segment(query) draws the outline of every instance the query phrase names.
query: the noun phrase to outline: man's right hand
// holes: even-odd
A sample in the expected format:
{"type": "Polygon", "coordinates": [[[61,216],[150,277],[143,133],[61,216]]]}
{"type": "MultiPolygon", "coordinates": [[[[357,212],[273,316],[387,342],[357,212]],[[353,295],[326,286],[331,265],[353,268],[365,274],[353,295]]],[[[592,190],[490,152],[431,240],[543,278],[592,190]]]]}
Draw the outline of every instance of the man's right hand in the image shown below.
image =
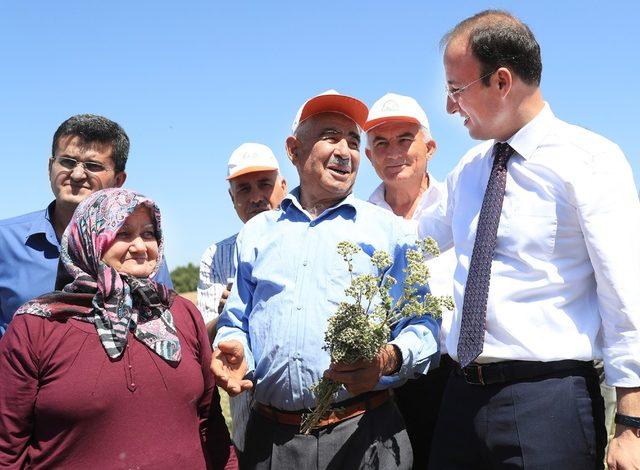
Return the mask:
{"type": "Polygon", "coordinates": [[[222,293],[222,294],[217,310],[218,308],[218,314],[221,314],[224,309],[227,300],[230,294],[230,290],[229,289],[225,289],[222,293]]]}
{"type": "Polygon", "coordinates": [[[232,279],[228,279],[227,284],[224,291],[222,293],[221,298],[219,302],[218,309],[218,314],[221,314],[224,309],[227,300],[230,294],[233,285],[233,281],[232,279]]]}
{"type": "Polygon", "coordinates": [[[211,370],[215,377],[216,383],[220,386],[231,396],[235,396],[244,391],[252,388],[253,384],[250,380],[244,379],[247,372],[248,368],[244,354],[244,349],[241,343],[237,340],[221,341],[213,351],[211,366],[211,370]]]}

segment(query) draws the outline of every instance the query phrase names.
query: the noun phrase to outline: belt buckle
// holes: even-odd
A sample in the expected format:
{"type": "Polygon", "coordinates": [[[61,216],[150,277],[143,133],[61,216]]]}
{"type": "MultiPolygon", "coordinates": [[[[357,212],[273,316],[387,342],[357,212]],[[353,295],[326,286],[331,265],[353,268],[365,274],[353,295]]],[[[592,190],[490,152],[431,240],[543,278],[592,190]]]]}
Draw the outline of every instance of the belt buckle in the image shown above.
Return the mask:
{"type": "Polygon", "coordinates": [[[471,364],[462,369],[465,380],[468,384],[477,385],[485,385],[482,369],[482,365],[475,364],[471,364]]]}

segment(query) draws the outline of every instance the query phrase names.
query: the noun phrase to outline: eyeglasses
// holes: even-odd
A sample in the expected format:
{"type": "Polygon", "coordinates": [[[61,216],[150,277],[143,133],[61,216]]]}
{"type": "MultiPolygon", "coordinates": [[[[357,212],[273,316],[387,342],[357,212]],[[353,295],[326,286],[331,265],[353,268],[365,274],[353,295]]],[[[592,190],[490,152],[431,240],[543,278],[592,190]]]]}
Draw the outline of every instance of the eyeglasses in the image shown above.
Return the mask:
{"type": "Polygon", "coordinates": [[[455,104],[458,101],[460,94],[474,84],[494,74],[497,70],[497,69],[493,71],[482,76],[475,80],[460,88],[455,88],[451,89],[448,85],[445,85],[447,95],[455,104]]]}
{"type": "Polygon", "coordinates": [[[107,167],[102,164],[97,162],[87,161],[80,161],[73,158],[67,157],[51,157],[51,159],[56,161],[62,167],[69,170],[73,170],[77,165],[81,165],[85,171],[92,173],[98,173],[114,169],[113,168],[107,167]]]}

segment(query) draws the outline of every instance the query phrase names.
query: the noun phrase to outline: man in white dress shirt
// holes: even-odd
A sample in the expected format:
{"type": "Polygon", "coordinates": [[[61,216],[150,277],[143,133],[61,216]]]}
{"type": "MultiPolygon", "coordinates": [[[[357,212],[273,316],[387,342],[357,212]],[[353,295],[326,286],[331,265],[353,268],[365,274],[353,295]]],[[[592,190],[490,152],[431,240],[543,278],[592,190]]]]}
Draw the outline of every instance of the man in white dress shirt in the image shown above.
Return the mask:
{"type": "MultiPolygon", "coordinates": [[[[227,180],[229,181],[229,194],[239,218],[245,223],[259,213],[277,208],[287,192],[286,180],[281,176],[277,159],[269,147],[256,143],[243,143],[231,155],[228,162],[227,180]]],[[[211,339],[215,334],[215,327],[217,319],[223,308],[231,286],[230,282],[236,274],[235,258],[236,234],[208,247],[201,259],[199,281],[197,291],[197,305],[205,320],[211,339]]],[[[233,442],[240,453],[244,448],[244,434],[249,412],[249,404],[251,395],[247,393],[230,399],[233,425],[233,442]]]]}
{"type": "MultiPolygon", "coordinates": [[[[446,192],[444,186],[428,172],[428,164],[436,150],[436,143],[431,134],[428,119],[425,112],[414,98],[388,92],[371,106],[364,129],[367,133],[366,154],[382,182],[370,196],[369,202],[391,211],[395,214],[416,224],[421,217],[429,217],[429,213],[445,205],[446,192]]],[[[396,400],[405,420],[412,445],[414,458],[413,468],[420,469],[426,468],[432,436],[445,385],[451,370],[449,360],[445,357],[437,368],[408,382],[395,391],[396,400]]],[[[432,293],[441,296],[453,294],[453,278],[456,262],[454,250],[450,249],[427,262],[431,274],[429,285],[432,293]]],[[[446,354],[444,336],[451,326],[451,312],[444,312],[440,336],[441,354],[446,354]]]]}
{"type": "Polygon", "coordinates": [[[604,357],[606,381],[617,389],[617,428],[607,456],[610,469],[640,468],[640,236],[640,204],[629,164],[619,147],[601,136],[556,118],[539,90],[542,66],[539,45],[528,27],[507,12],[484,11],[458,24],[443,40],[448,113],[459,114],[471,137],[486,141],[468,151],[447,179],[448,198],[442,217],[430,217],[420,220],[420,236],[431,235],[445,248],[454,244],[458,263],[454,279],[455,310],[451,330],[446,340],[449,355],[461,364],[447,385],[431,450],[430,469],[475,468],[601,468],[606,439],[603,422],[603,406],[592,361],[604,357]]]}

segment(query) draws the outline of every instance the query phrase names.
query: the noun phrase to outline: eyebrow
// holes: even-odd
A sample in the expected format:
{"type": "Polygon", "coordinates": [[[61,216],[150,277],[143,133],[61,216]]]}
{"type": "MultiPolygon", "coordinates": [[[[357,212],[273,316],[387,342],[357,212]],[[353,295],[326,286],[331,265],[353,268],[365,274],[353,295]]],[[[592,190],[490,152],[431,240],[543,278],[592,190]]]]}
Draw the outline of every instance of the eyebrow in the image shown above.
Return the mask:
{"type": "MultiPolygon", "coordinates": [[[[417,134],[418,133],[414,133],[407,131],[395,137],[395,139],[405,138],[406,137],[415,138],[417,134]]],[[[381,141],[387,141],[389,140],[385,137],[381,136],[375,136],[373,139],[373,143],[381,141]]]]}
{"type": "Polygon", "coordinates": [[[330,128],[325,128],[321,130],[320,135],[324,135],[331,134],[331,135],[336,134],[341,134],[341,131],[335,128],[334,128],[328,127],[330,128]]]}
{"type": "Polygon", "coordinates": [[[89,162],[98,163],[104,165],[105,163],[98,160],[90,157],[84,160],[80,160],[77,156],[72,156],[68,154],[61,154],[63,155],[58,155],[53,157],[61,158],[65,158],[72,159],[79,162],[89,162]]]}
{"type": "MultiPolygon", "coordinates": [[[[127,223],[124,223],[118,230],[118,232],[125,229],[130,230],[131,230],[132,227],[127,223]]],[[[144,225],[142,228],[145,229],[149,227],[153,228],[155,231],[155,224],[152,222],[149,223],[144,225]]]]}
{"type": "MultiPolygon", "coordinates": [[[[340,130],[335,128],[329,127],[324,129],[320,132],[320,136],[329,135],[340,135],[344,133],[340,130]]],[[[359,144],[361,139],[360,134],[349,130],[348,135],[349,137],[355,139],[359,144]]]]}
{"type": "Polygon", "coordinates": [[[414,134],[410,132],[406,132],[398,136],[398,138],[409,137],[414,138],[417,134],[418,133],[414,134]]]}

